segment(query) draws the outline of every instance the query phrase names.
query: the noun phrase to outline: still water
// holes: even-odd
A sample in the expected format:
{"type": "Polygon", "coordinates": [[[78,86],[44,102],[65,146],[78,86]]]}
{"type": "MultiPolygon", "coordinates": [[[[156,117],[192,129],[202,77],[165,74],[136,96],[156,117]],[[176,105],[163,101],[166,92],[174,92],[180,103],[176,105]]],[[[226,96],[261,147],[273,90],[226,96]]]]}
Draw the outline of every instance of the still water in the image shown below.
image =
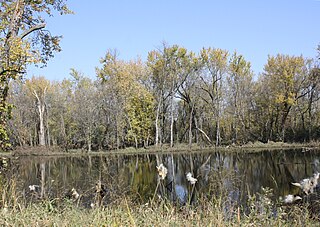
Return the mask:
{"type": "Polygon", "coordinates": [[[320,151],[313,149],[305,152],[301,148],[293,150],[270,150],[246,152],[240,151],[236,153],[212,152],[199,153],[161,154],[118,155],[110,154],[93,156],[61,157],[14,157],[9,160],[9,165],[6,176],[16,180],[18,194],[31,200],[35,198],[64,198],[73,187],[80,194],[81,202],[84,206],[90,206],[95,197],[96,185],[100,181],[105,190],[105,195],[104,203],[110,203],[122,196],[128,196],[140,203],[145,203],[154,198],[164,198],[184,204],[188,202],[196,202],[198,198],[203,197],[210,198],[210,195],[221,193],[228,196],[234,205],[238,204],[243,205],[249,196],[260,192],[262,187],[272,189],[275,198],[289,194],[297,194],[300,190],[290,182],[298,182],[302,179],[311,176],[315,172],[320,171],[320,151]],[[160,180],[156,167],[162,162],[168,169],[167,178],[160,180]],[[198,180],[194,186],[187,181],[186,175],[190,171],[198,180]],[[31,192],[28,185],[36,185],[36,192],[31,192]]]}

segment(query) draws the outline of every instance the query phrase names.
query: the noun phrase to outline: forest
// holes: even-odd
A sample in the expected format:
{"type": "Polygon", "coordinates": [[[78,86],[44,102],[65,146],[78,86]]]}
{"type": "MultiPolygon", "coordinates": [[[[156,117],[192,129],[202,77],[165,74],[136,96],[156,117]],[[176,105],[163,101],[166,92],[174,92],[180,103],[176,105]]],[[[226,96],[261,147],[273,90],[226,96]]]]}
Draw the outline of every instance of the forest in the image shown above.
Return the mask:
{"type": "Polygon", "coordinates": [[[110,48],[100,60],[100,65],[96,67],[96,75],[86,75],[74,68],[70,69],[70,77],[57,81],[46,80],[46,75],[26,76],[27,67],[31,65],[45,67],[48,61],[61,49],[60,44],[61,36],[52,34],[46,27],[45,18],[54,14],[73,14],[64,1],[13,1],[0,1],[0,150],[21,146],[58,146],[64,149],[105,150],[133,147],[142,147],[168,145],[172,147],[179,143],[217,146],[232,145],[241,145],[258,141],[265,143],[269,141],[296,142],[317,141],[320,135],[319,76],[319,55],[311,59],[301,56],[292,56],[280,53],[274,56],[269,55],[262,72],[257,75],[253,71],[250,63],[241,53],[233,52],[215,47],[204,47],[195,53],[179,45],[170,45],[164,42],[159,47],[149,51],[145,60],[139,59],[123,60],[117,50],[110,48]]]}
{"type": "Polygon", "coordinates": [[[13,105],[9,129],[10,143],[16,146],[36,146],[40,145],[59,146],[65,149],[84,149],[88,150],[115,149],[130,147],[146,147],[154,145],[170,144],[171,147],[180,143],[210,145],[218,146],[231,144],[240,145],[258,141],[265,142],[271,141],[300,142],[317,141],[320,135],[320,92],[319,88],[320,72],[318,59],[309,59],[302,56],[292,56],[281,54],[269,56],[262,73],[256,76],[251,68],[250,62],[241,54],[217,48],[202,48],[197,54],[180,46],[163,43],[159,48],[149,52],[147,60],[143,61],[139,58],[128,61],[121,60],[116,50],[108,50],[96,70],[96,80],[84,75],[75,69],[71,69],[69,78],[59,81],[51,81],[42,76],[35,76],[30,79],[16,80],[10,83],[9,103],[13,105]]]}
{"type": "MultiPolygon", "coordinates": [[[[217,2],[188,3],[191,11],[172,7],[172,1],[161,1],[162,10],[153,2],[108,1],[70,2],[76,9],[86,13],[62,25],[62,19],[55,28],[49,22],[52,17],[75,13],[67,6],[67,0],[0,0],[0,226],[233,226],[311,226],[319,224],[319,180],[320,96],[320,42],[308,41],[307,37],[318,37],[299,30],[311,21],[306,17],[314,3],[306,10],[295,2],[289,6],[273,2],[261,5],[241,2],[236,9],[242,17],[244,7],[251,7],[250,17],[239,18],[230,11],[237,1],[222,5],[217,2]],[[260,37],[264,28],[280,45],[283,38],[274,32],[303,35],[300,42],[318,49],[313,57],[290,55],[271,50],[260,72],[254,72],[251,63],[244,54],[194,40],[193,36],[180,36],[202,45],[196,50],[191,50],[176,42],[170,44],[164,41],[158,47],[147,49],[144,57],[129,58],[130,54],[111,49],[107,36],[119,39],[141,31],[127,21],[138,15],[142,35],[151,40],[147,33],[151,31],[144,21],[149,20],[157,31],[162,25],[166,33],[180,12],[183,17],[177,25],[189,26],[184,17],[189,17],[194,24],[190,26],[192,34],[196,34],[194,28],[205,21],[204,30],[212,30],[224,39],[228,37],[222,27],[235,31],[228,41],[233,43],[241,31],[248,38],[254,33],[260,37]],[[66,78],[57,80],[49,80],[49,75],[28,75],[29,66],[46,67],[51,59],[62,50],[61,43],[62,36],[53,33],[65,30],[76,31],[81,27],[88,42],[77,42],[74,49],[66,45],[75,57],[74,50],[81,51],[87,62],[92,59],[88,55],[94,42],[103,52],[95,58],[100,61],[92,74],[87,75],[75,67],[69,69],[68,58],[63,56],[63,66],[68,66],[66,78]],[[258,17],[258,7],[265,13],[255,28],[242,19],[258,17]],[[120,19],[134,29],[129,31],[123,26],[108,27],[120,19]],[[216,18],[204,17],[200,20],[199,15],[211,15],[220,12],[216,18]],[[95,42],[94,36],[102,37],[103,41],[95,42]],[[94,19],[93,14],[99,14],[101,21],[94,19]],[[270,24],[280,30],[266,29],[270,24]],[[290,13],[300,20],[289,19],[290,13]],[[108,35],[101,35],[100,30],[108,31],[108,35]],[[156,27],[155,19],[162,20],[156,27]],[[232,18],[225,26],[223,21],[232,18]],[[297,33],[288,33],[292,28],[297,33]],[[300,10],[293,12],[292,6],[300,10]],[[121,150],[115,154],[110,150],[121,150]],[[119,33],[120,29],[129,33],[119,33]]],[[[269,51],[264,38],[253,41],[269,51]]],[[[213,36],[202,35],[210,43],[217,43],[213,36]]],[[[83,59],[74,58],[79,68],[83,59]]],[[[137,43],[125,37],[130,46],[137,43]]],[[[288,46],[293,49],[299,45],[294,42],[288,46]]],[[[175,34],[182,30],[171,29],[175,34]]]]}

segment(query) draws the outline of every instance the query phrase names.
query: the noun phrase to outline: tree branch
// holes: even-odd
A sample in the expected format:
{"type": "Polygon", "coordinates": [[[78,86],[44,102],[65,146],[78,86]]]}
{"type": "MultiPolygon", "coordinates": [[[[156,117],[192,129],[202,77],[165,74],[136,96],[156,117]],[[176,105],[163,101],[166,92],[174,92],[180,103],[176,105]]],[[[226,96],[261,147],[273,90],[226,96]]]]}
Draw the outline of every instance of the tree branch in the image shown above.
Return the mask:
{"type": "Polygon", "coordinates": [[[214,144],[212,142],[206,133],[201,129],[197,127],[195,128],[202,133],[211,145],[214,144]]]}
{"type": "Polygon", "coordinates": [[[25,71],[13,70],[9,69],[5,69],[0,72],[0,76],[1,76],[9,72],[17,73],[21,73],[21,74],[25,73],[25,71]]]}
{"type": "Polygon", "coordinates": [[[28,30],[23,32],[20,37],[22,39],[31,33],[37,30],[39,30],[45,28],[46,24],[45,23],[41,23],[41,24],[36,25],[32,27],[28,30]]]}

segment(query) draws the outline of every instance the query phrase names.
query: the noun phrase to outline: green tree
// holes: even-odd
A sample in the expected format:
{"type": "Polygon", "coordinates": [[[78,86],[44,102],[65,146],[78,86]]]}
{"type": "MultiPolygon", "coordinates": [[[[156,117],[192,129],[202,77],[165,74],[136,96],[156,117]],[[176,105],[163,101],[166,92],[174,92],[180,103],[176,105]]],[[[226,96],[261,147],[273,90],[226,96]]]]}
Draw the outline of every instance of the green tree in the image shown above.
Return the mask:
{"type": "Polygon", "coordinates": [[[145,66],[140,59],[126,62],[118,59],[118,54],[116,51],[108,50],[104,58],[101,59],[102,67],[101,69],[97,69],[97,74],[105,88],[105,96],[101,99],[105,100],[102,106],[105,112],[112,120],[113,124],[109,126],[114,128],[117,147],[118,148],[126,143],[130,144],[134,144],[137,146],[143,142],[146,145],[152,133],[153,125],[149,122],[153,120],[153,97],[145,85],[147,78],[145,66]]]}
{"type": "Polygon", "coordinates": [[[24,74],[28,64],[36,64],[40,63],[45,64],[51,56],[53,58],[53,53],[60,50],[59,41],[61,37],[57,36],[52,36],[50,32],[43,30],[45,26],[44,20],[43,18],[44,14],[52,15],[53,10],[57,11],[62,14],[70,13],[70,11],[67,7],[64,0],[42,1],[10,0],[8,1],[0,1],[0,89],[0,150],[8,146],[8,138],[6,130],[7,121],[10,115],[12,107],[7,101],[9,85],[9,81],[18,77],[24,74]],[[32,32],[33,36],[29,36],[32,32]]]}
{"type": "Polygon", "coordinates": [[[126,64],[124,61],[118,59],[118,52],[115,50],[108,50],[106,54],[100,61],[102,65],[102,69],[97,69],[97,75],[101,82],[104,84],[106,93],[105,94],[103,106],[105,113],[110,116],[111,126],[114,133],[114,137],[116,141],[116,148],[119,149],[124,143],[125,134],[124,134],[126,123],[125,108],[127,100],[128,94],[130,94],[130,86],[133,80],[132,76],[127,69],[126,64]]]}
{"type": "Polygon", "coordinates": [[[137,90],[138,92],[133,93],[126,107],[126,111],[128,116],[128,121],[130,128],[129,128],[127,138],[133,138],[135,143],[136,149],[139,144],[143,144],[145,147],[148,146],[151,135],[152,135],[154,118],[154,99],[150,92],[143,87],[138,85],[137,90]]]}

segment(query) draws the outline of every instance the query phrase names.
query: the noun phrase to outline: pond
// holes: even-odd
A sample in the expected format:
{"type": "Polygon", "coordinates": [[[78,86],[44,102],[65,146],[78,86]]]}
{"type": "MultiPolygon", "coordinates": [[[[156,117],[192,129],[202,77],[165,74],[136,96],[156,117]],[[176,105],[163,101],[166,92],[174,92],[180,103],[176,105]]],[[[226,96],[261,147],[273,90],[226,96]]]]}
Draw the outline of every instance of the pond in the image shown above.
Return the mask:
{"type": "Polygon", "coordinates": [[[84,206],[89,207],[97,200],[97,189],[100,193],[100,202],[107,204],[115,201],[122,196],[129,196],[140,203],[146,203],[154,199],[165,198],[182,204],[189,203],[196,203],[198,198],[208,198],[212,195],[222,194],[227,196],[230,200],[225,206],[245,205],[249,195],[253,195],[261,191],[262,187],[272,189],[275,199],[288,194],[298,194],[300,189],[290,183],[297,182],[304,178],[312,176],[315,172],[320,171],[320,150],[313,149],[306,151],[302,149],[288,149],[284,150],[275,150],[230,152],[176,153],[172,154],[168,153],[127,155],[119,155],[113,154],[64,157],[26,156],[9,158],[5,176],[16,181],[17,194],[26,198],[30,201],[41,198],[63,198],[69,195],[72,187],[80,194],[79,203],[84,206]],[[168,168],[168,173],[165,179],[161,180],[158,175],[157,168],[161,163],[168,168]],[[197,180],[196,184],[192,185],[187,181],[186,175],[189,171],[197,180]]]}

